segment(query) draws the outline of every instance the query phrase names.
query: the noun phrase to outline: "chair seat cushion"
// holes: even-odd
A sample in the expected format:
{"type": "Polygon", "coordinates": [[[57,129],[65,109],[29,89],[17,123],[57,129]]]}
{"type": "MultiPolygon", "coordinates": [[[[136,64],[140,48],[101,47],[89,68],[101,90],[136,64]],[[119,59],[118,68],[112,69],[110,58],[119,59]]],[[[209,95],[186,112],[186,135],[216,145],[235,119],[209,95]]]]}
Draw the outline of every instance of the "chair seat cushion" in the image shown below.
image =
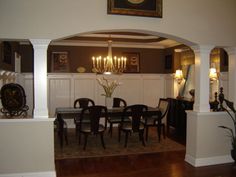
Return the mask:
{"type": "MultiPolygon", "coordinates": [[[[82,121],[82,123],[90,123],[90,119],[88,118],[84,118],[82,121]]],[[[75,119],[75,124],[80,124],[81,122],[80,118],[79,120],[78,118],[76,121],[75,119]]]]}
{"type": "MultiPolygon", "coordinates": [[[[114,123],[120,123],[121,121],[121,117],[109,117],[108,120],[109,122],[114,123]]],[[[130,122],[131,120],[130,121],[129,117],[125,117],[124,120],[124,122],[130,122]]]]}
{"type": "MultiPolygon", "coordinates": [[[[128,131],[132,131],[132,126],[131,122],[125,122],[124,124],[123,122],[122,130],[128,131]]],[[[139,127],[139,130],[143,130],[144,129],[144,125],[142,122],[139,127]]]]}
{"type": "MultiPolygon", "coordinates": [[[[146,125],[155,125],[157,120],[157,117],[150,117],[146,118],[146,125]]],[[[143,119],[140,121],[144,124],[145,124],[145,120],[143,119]]]]}
{"type": "MultiPolygon", "coordinates": [[[[89,133],[91,132],[91,127],[89,126],[92,126],[88,123],[83,123],[81,126],[80,132],[89,133]]],[[[105,131],[105,129],[104,125],[100,124],[99,125],[98,131],[99,133],[105,131]]]]}

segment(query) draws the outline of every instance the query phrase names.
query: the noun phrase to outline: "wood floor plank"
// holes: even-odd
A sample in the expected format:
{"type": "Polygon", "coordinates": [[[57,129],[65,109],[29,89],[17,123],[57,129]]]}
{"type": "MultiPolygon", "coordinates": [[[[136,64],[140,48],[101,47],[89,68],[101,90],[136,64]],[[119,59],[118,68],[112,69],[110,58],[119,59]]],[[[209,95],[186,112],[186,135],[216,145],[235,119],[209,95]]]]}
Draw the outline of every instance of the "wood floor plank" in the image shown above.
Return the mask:
{"type": "Polygon", "coordinates": [[[236,177],[236,165],[231,163],[227,164],[204,167],[200,167],[196,168],[190,165],[184,161],[185,151],[177,151],[175,152],[164,152],[152,154],[131,155],[125,156],[103,157],[94,158],[68,159],[58,160],[54,163],[56,164],[57,177],[146,177],[144,176],[150,177],[154,176],[163,177],[236,177]]]}

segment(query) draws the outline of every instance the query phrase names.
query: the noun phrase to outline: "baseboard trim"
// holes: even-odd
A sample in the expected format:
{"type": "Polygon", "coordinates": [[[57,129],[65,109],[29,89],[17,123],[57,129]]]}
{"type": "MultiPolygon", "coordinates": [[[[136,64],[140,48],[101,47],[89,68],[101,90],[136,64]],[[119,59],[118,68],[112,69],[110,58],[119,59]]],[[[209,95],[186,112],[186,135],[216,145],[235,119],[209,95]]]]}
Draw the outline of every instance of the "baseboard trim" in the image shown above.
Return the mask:
{"type": "Polygon", "coordinates": [[[0,174],[0,177],[56,177],[56,172],[54,171],[48,171],[44,172],[39,172],[23,173],[18,173],[4,174],[0,174]]]}
{"type": "Polygon", "coordinates": [[[194,167],[198,167],[205,166],[221,164],[234,162],[230,155],[220,156],[211,157],[205,158],[195,158],[190,155],[186,154],[185,157],[185,161],[194,166],[194,167]]]}

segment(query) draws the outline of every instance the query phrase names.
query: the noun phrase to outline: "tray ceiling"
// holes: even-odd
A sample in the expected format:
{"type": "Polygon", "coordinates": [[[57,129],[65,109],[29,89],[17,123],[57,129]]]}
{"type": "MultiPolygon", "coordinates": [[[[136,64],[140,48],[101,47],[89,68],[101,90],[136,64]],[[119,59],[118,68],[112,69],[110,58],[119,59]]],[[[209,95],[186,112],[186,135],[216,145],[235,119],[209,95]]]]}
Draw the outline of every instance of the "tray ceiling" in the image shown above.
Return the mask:
{"type": "Polygon", "coordinates": [[[120,47],[141,48],[156,48],[163,49],[177,46],[182,44],[176,41],[169,39],[157,36],[142,33],[130,32],[105,32],[101,33],[97,33],[78,35],[59,40],[54,40],[56,41],[51,42],[51,45],[58,45],[79,46],[107,46],[107,42],[108,40],[112,40],[113,44],[111,45],[114,47],[120,47]]]}

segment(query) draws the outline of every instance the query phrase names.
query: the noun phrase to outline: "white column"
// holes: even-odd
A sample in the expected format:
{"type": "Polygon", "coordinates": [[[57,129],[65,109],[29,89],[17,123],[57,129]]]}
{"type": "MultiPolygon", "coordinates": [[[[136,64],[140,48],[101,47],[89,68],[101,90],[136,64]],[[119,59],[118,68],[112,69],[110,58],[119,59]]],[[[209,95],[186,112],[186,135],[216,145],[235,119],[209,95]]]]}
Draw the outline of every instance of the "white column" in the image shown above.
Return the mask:
{"type": "Polygon", "coordinates": [[[229,100],[234,102],[235,104],[236,102],[236,47],[231,47],[229,48],[225,48],[226,52],[227,50],[228,56],[228,98],[229,100]]]}
{"type": "Polygon", "coordinates": [[[47,49],[50,42],[50,40],[46,39],[30,39],[34,49],[34,108],[33,117],[36,118],[48,118],[48,105],[47,100],[48,102],[47,91],[47,49]]]}
{"type": "Polygon", "coordinates": [[[208,112],[210,111],[209,98],[209,65],[210,53],[213,48],[213,46],[199,45],[201,46],[196,46],[190,47],[194,50],[195,56],[195,97],[194,106],[193,110],[199,112],[208,112]]]}

